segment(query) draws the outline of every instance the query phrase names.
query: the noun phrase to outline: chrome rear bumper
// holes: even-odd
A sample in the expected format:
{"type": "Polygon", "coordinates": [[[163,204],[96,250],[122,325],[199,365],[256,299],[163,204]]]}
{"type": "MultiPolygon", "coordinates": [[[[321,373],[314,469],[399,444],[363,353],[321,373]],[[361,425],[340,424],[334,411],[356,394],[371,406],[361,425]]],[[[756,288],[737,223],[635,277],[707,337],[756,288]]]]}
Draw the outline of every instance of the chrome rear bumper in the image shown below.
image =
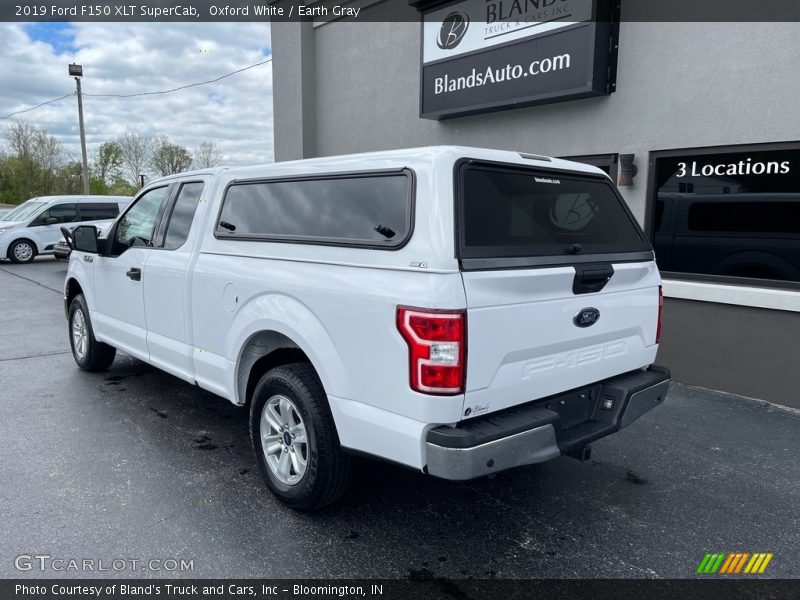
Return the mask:
{"type": "Polygon", "coordinates": [[[641,416],[664,401],[669,385],[669,370],[654,366],[645,370],[635,371],[583,388],[482,417],[460,422],[455,426],[439,426],[428,431],[426,441],[427,472],[438,477],[454,480],[466,480],[519,466],[547,461],[562,455],[578,453],[592,442],[628,426],[641,416]],[[585,417],[576,421],[576,403],[578,413],[585,417]]]}

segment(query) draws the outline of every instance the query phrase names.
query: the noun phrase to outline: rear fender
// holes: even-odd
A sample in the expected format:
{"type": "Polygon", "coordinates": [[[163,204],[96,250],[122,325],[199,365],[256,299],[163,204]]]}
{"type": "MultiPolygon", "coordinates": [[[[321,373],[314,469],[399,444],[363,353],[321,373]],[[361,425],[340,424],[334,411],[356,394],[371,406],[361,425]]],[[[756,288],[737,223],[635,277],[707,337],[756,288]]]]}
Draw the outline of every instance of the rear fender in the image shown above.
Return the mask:
{"type": "Polygon", "coordinates": [[[234,398],[241,400],[244,391],[239,389],[240,385],[236,375],[243,357],[243,351],[254,336],[264,332],[275,332],[287,338],[307,355],[320,378],[326,393],[348,398],[352,397],[351,387],[348,383],[344,364],[331,338],[322,323],[309,308],[295,298],[279,294],[267,294],[253,298],[240,308],[230,328],[226,343],[226,354],[235,364],[231,374],[232,380],[228,383],[234,391],[234,398]]]}

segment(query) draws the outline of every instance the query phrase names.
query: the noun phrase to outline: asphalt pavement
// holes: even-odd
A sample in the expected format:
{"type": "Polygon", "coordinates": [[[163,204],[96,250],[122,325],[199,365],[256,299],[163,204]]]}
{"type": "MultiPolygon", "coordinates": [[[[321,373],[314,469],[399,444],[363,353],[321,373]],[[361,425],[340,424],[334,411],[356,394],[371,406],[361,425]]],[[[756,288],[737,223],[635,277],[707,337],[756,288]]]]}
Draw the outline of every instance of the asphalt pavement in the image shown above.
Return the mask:
{"type": "Polygon", "coordinates": [[[0,264],[0,577],[256,577],[483,578],[574,577],[691,578],[706,552],[774,552],[765,577],[800,577],[800,413],[758,401],[674,384],[665,403],[619,434],[595,443],[589,463],[564,458],[465,483],[446,482],[388,464],[364,461],[351,490],[338,504],[315,514],[296,513],[280,505],[262,485],[249,444],[246,413],[221,399],[120,353],[108,373],[88,374],[77,369],[70,354],[61,293],[67,265],[44,257],[29,265],[0,264]],[[184,572],[129,569],[109,572],[18,570],[20,555],[110,562],[115,559],[192,560],[193,570],[184,572]]]}

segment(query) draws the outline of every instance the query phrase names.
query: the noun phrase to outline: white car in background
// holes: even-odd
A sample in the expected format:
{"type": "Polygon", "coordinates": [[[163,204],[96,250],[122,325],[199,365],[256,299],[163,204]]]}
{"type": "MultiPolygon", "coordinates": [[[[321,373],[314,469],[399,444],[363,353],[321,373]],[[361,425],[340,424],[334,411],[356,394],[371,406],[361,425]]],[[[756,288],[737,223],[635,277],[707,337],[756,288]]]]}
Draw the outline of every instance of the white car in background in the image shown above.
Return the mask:
{"type": "Polygon", "coordinates": [[[35,197],[25,202],[4,215],[0,221],[0,258],[7,258],[16,263],[30,263],[38,254],[51,254],[62,236],[61,227],[74,227],[80,224],[96,224],[115,219],[130,202],[131,198],[123,196],[88,196],[63,195],[35,197]]]}

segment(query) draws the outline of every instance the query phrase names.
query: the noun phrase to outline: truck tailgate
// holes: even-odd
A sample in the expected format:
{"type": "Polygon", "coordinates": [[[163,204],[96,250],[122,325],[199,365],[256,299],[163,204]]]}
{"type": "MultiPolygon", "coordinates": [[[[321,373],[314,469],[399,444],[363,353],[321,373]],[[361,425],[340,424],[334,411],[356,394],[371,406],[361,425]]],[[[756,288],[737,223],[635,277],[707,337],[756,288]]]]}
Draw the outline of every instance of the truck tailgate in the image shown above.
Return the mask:
{"type": "Polygon", "coordinates": [[[612,277],[600,292],[575,294],[572,289],[577,270],[571,266],[491,271],[462,272],[467,304],[468,346],[466,391],[463,415],[467,418],[492,412],[602,380],[615,375],[650,365],[655,359],[660,277],[653,261],[614,264],[612,277]],[[574,319],[587,309],[595,309],[600,316],[591,326],[577,326],[574,319]]]}

